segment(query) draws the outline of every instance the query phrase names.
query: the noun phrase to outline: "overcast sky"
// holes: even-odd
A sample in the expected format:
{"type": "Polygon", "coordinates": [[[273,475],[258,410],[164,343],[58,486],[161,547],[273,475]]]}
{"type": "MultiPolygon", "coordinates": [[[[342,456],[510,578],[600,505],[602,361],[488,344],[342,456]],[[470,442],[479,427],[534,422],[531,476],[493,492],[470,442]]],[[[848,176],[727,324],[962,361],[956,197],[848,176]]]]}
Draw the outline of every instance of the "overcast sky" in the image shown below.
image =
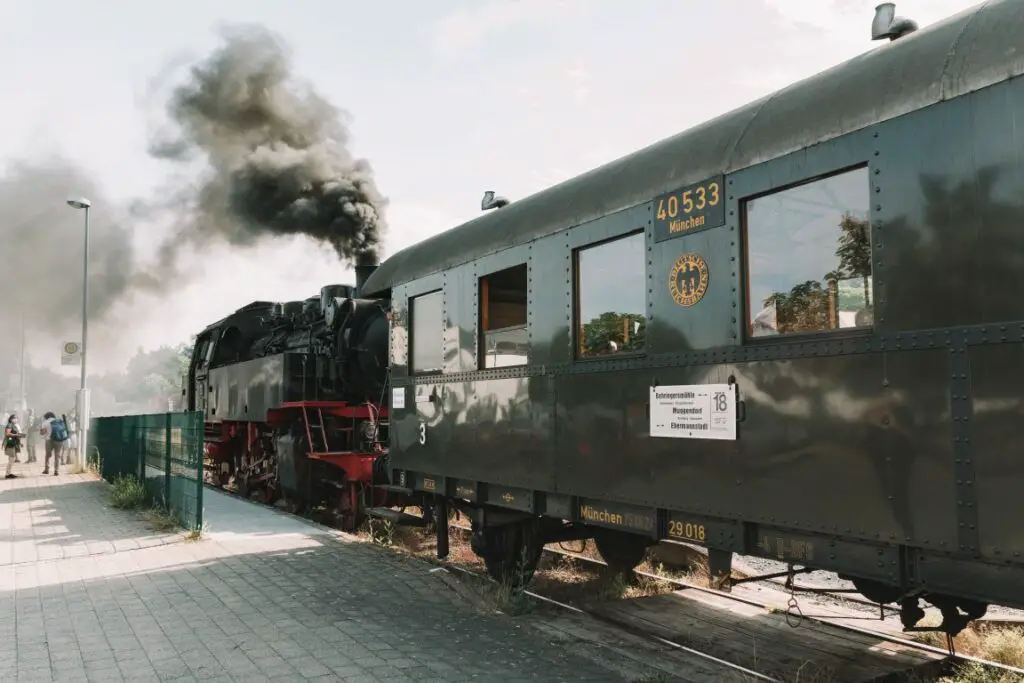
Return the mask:
{"type": "MultiPolygon", "coordinates": [[[[0,161],[50,152],[63,153],[88,169],[112,200],[124,202],[153,191],[168,169],[146,155],[153,109],[152,82],[173,59],[199,60],[218,44],[214,27],[221,21],[258,22],[281,34],[293,50],[296,69],[336,105],[350,112],[354,153],[371,161],[380,190],[389,198],[388,254],[477,215],[483,190],[492,189],[515,200],[701,122],[877,46],[868,39],[875,0],[387,0],[357,3],[346,0],[102,0],[84,5],[77,0],[0,3],[0,60],[6,67],[0,83],[0,161]]],[[[330,252],[296,240],[266,243],[256,249],[211,252],[202,262],[203,277],[180,283],[147,307],[163,314],[144,316],[142,327],[120,331],[131,344],[149,348],[185,340],[208,323],[255,299],[287,300],[309,296],[323,284],[352,280],[330,252]]],[[[976,4],[967,0],[902,0],[896,11],[925,25],[976,4]]],[[[134,225],[137,243],[150,241],[154,226],[134,225]]],[[[37,362],[49,359],[49,350],[32,352],[37,362]]],[[[54,277],[80,277],[73,266],[54,277]]]]}

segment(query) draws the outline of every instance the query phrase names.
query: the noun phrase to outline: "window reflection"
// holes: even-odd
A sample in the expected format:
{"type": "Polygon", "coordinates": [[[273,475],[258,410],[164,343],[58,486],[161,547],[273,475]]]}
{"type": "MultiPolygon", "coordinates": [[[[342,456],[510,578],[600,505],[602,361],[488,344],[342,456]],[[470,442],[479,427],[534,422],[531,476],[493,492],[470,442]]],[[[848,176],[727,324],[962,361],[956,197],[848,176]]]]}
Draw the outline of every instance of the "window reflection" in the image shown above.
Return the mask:
{"type": "Polygon", "coordinates": [[[527,308],[528,304],[528,270],[525,263],[481,278],[479,288],[479,306],[482,353],[480,359],[481,368],[503,367],[526,364],[528,360],[527,308]]]}
{"type": "Polygon", "coordinates": [[[799,333],[812,333],[873,326],[873,296],[872,291],[868,169],[860,168],[746,202],[746,227],[749,335],[754,337],[799,333]]]}
{"type": "Polygon", "coordinates": [[[645,238],[643,232],[577,251],[576,263],[577,285],[576,291],[577,301],[576,313],[577,353],[581,358],[644,350],[646,326],[645,305],[645,238]]]}
{"type": "Polygon", "coordinates": [[[412,330],[411,339],[412,350],[411,357],[411,370],[416,373],[435,372],[442,370],[443,352],[443,322],[442,292],[438,291],[410,299],[410,313],[412,330]]]}
{"type": "Polygon", "coordinates": [[[525,326],[488,331],[485,336],[484,347],[481,362],[482,368],[491,368],[515,366],[526,364],[528,360],[529,343],[527,330],[525,326]]]}

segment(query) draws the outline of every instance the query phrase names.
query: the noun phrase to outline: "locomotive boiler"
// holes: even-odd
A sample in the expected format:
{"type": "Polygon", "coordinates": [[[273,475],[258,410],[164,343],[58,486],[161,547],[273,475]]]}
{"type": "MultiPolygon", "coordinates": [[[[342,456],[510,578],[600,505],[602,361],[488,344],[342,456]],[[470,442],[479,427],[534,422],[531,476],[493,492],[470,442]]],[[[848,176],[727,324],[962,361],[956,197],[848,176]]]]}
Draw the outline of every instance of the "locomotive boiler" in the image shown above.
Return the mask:
{"type": "Polygon", "coordinates": [[[296,513],[321,504],[337,516],[342,528],[351,528],[359,522],[377,461],[386,454],[388,412],[383,400],[387,378],[387,355],[389,328],[387,302],[358,298],[357,287],[373,267],[358,267],[356,285],[327,285],[315,297],[283,303],[254,301],[206,328],[197,337],[183,392],[185,409],[205,412],[204,463],[207,479],[221,488],[232,484],[239,493],[270,503],[279,503],[296,513]]]}

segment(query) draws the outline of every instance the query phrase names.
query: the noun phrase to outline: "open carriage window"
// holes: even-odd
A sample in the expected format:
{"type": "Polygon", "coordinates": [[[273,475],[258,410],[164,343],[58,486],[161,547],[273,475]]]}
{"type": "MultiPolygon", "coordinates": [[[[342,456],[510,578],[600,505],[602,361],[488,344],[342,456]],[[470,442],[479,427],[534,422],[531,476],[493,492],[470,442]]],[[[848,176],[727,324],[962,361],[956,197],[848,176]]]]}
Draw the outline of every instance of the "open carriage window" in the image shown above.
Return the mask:
{"type": "Polygon", "coordinates": [[[870,212],[870,185],[867,167],[862,167],[809,182],[745,202],[745,222],[748,337],[817,333],[872,326],[874,299],[872,288],[870,212]]]}
{"type": "Polygon", "coordinates": [[[523,365],[528,362],[527,304],[528,294],[528,271],[526,263],[479,278],[480,293],[479,302],[481,339],[480,368],[489,368],[523,365]]]}

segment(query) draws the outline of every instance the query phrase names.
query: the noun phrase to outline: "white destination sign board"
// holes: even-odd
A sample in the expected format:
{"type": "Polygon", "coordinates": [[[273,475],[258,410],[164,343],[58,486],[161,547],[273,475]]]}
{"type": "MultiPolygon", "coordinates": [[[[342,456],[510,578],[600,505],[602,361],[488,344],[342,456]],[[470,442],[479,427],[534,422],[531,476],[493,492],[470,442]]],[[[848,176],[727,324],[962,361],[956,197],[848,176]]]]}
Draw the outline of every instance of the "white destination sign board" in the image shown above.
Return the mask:
{"type": "Polygon", "coordinates": [[[726,384],[657,386],[650,389],[650,437],[733,440],[737,440],[736,413],[736,395],[734,386],[726,384]]]}
{"type": "Polygon", "coordinates": [[[396,410],[405,409],[405,387],[394,387],[392,391],[391,409],[396,410]]]}

